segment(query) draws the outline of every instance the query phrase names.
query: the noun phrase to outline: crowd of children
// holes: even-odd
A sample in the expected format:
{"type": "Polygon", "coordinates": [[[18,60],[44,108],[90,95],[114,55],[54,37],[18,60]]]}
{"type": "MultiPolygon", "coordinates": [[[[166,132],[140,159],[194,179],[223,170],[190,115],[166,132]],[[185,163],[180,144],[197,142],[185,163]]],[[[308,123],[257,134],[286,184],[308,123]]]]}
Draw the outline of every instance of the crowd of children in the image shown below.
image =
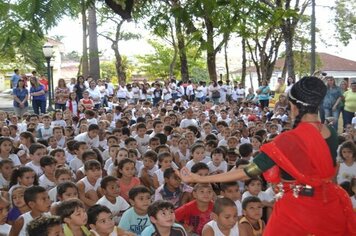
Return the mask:
{"type": "MultiPolygon", "coordinates": [[[[183,184],[175,171],[185,166],[192,172],[202,176],[219,174],[237,168],[244,168],[259,152],[261,145],[274,139],[278,134],[291,128],[291,122],[288,118],[288,108],[278,110],[278,114],[271,114],[272,110],[261,109],[253,102],[238,102],[231,100],[217,104],[207,101],[202,102],[193,100],[187,105],[183,98],[174,102],[171,98],[164,101],[156,100],[154,106],[148,101],[130,101],[122,98],[118,101],[109,101],[110,106],[97,109],[90,107],[76,113],[58,110],[50,114],[39,115],[26,113],[21,117],[0,111],[0,218],[0,235],[63,235],[67,236],[92,235],[194,235],[213,236],[228,235],[255,236],[262,235],[275,201],[275,187],[265,182],[262,176],[243,182],[239,181],[226,183],[204,184],[183,184]]],[[[339,166],[335,180],[349,192],[356,212],[356,162],[355,129],[346,126],[345,132],[339,135],[339,166]]],[[[84,99],[91,100],[87,93],[83,93],[84,99]]]]}

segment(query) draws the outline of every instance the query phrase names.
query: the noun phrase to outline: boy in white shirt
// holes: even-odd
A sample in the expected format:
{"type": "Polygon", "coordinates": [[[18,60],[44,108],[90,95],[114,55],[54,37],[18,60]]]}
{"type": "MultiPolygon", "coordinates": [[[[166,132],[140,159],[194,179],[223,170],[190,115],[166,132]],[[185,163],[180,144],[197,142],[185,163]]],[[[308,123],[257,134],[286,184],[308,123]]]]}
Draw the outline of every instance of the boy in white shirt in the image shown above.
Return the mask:
{"type": "Polygon", "coordinates": [[[75,140],[80,141],[87,143],[89,147],[94,148],[94,147],[97,148],[99,147],[99,135],[98,137],[99,130],[99,126],[95,124],[91,124],[88,128],[88,131],[78,135],[75,138],[75,140]]]}
{"type": "Polygon", "coordinates": [[[26,164],[26,166],[32,168],[38,176],[41,176],[43,173],[43,171],[40,165],[40,161],[42,157],[46,155],[47,151],[45,146],[41,144],[37,143],[34,143],[33,145],[32,143],[29,149],[29,155],[31,160],[30,162],[26,164]]]}

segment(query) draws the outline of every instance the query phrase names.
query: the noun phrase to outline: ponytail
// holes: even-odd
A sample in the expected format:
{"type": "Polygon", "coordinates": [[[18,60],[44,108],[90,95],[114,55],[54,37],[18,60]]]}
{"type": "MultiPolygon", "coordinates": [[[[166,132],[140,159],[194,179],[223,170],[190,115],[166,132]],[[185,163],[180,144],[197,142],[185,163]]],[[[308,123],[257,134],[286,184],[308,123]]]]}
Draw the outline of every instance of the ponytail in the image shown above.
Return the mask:
{"type": "MultiPolygon", "coordinates": [[[[35,173],[34,170],[32,168],[25,166],[21,166],[23,167],[16,168],[14,169],[10,179],[9,188],[10,188],[15,185],[18,184],[18,178],[23,176],[24,174],[28,172],[32,172],[35,173]]],[[[36,173],[33,185],[38,185],[38,179],[36,173]]]]}
{"type": "Polygon", "coordinates": [[[295,103],[292,99],[291,102],[297,107],[299,112],[295,119],[294,123],[293,128],[296,128],[301,121],[302,117],[306,114],[309,113],[313,114],[317,114],[318,112],[318,107],[310,106],[305,106],[299,103],[295,103]]]}

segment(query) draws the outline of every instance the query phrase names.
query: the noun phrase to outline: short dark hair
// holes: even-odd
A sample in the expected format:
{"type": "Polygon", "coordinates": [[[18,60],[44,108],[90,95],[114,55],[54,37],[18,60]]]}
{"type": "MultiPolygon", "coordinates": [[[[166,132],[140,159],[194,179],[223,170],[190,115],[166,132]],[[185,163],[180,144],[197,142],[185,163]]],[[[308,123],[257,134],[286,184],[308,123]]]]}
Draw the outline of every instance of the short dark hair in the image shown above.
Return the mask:
{"type": "Polygon", "coordinates": [[[49,232],[48,232],[50,228],[55,227],[53,226],[61,225],[61,222],[59,217],[55,216],[41,216],[37,218],[36,218],[30,222],[27,226],[27,230],[28,236],[47,236],[49,232]]]}
{"type": "Polygon", "coordinates": [[[259,181],[262,185],[262,179],[260,177],[256,176],[254,177],[253,177],[245,181],[245,186],[251,185],[250,184],[254,181],[259,181]]]}
{"type": "Polygon", "coordinates": [[[48,150],[45,148],[47,147],[42,144],[38,143],[34,143],[30,145],[29,150],[29,154],[33,155],[37,150],[41,149],[45,149],[48,150]]]}
{"type": "Polygon", "coordinates": [[[103,212],[110,214],[112,214],[111,210],[106,206],[104,205],[103,205],[98,204],[94,205],[89,208],[88,207],[87,214],[88,216],[87,225],[94,224],[96,224],[97,218],[98,220],[98,215],[103,212]]]}
{"type": "Polygon", "coordinates": [[[106,176],[101,180],[100,184],[102,189],[106,189],[107,185],[111,182],[117,182],[118,180],[119,179],[113,176],[106,176]]]}
{"type": "Polygon", "coordinates": [[[223,212],[225,206],[226,207],[236,207],[236,204],[231,199],[224,197],[222,198],[217,198],[214,203],[213,212],[218,215],[222,212],[223,212]]]}
{"type": "Polygon", "coordinates": [[[94,130],[100,130],[99,126],[96,124],[90,124],[88,128],[88,132],[94,130]]]}
{"type": "Polygon", "coordinates": [[[69,199],[71,200],[64,201],[59,204],[56,212],[59,217],[60,215],[61,222],[63,223],[65,218],[67,218],[71,216],[75,211],[76,209],[80,208],[85,209],[85,207],[83,203],[78,199],[69,199]]]}
{"type": "Polygon", "coordinates": [[[173,210],[175,209],[173,204],[170,202],[162,200],[160,200],[153,202],[148,208],[147,213],[149,217],[153,217],[156,218],[157,214],[160,210],[168,209],[169,210],[173,210]]]}
{"type": "Polygon", "coordinates": [[[73,146],[74,151],[75,150],[79,150],[79,147],[83,145],[86,145],[88,143],[81,141],[76,142],[73,146]]]}
{"type": "MultiPolygon", "coordinates": [[[[57,153],[61,152],[65,154],[65,151],[64,150],[60,148],[57,148],[55,149],[50,152],[50,156],[54,157],[57,153]]],[[[68,144],[67,142],[67,146],[68,148],[68,144]]]]}
{"type": "Polygon", "coordinates": [[[58,196],[62,196],[67,190],[69,188],[75,188],[78,192],[78,187],[72,182],[69,181],[61,183],[57,186],[57,194],[58,196]]]}
{"type": "Polygon", "coordinates": [[[158,156],[158,161],[159,163],[163,161],[165,159],[163,158],[172,157],[172,154],[168,152],[161,152],[163,153],[159,153],[158,156]]]}
{"type": "Polygon", "coordinates": [[[84,165],[84,169],[85,171],[92,170],[101,169],[101,165],[99,161],[97,160],[89,160],[85,162],[84,165]]]}
{"type": "Polygon", "coordinates": [[[24,193],[24,200],[27,205],[29,205],[29,202],[35,202],[38,194],[46,192],[46,189],[41,186],[32,186],[28,188],[27,188],[24,193]]]}
{"type": "Polygon", "coordinates": [[[241,144],[239,147],[239,152],[242,157],[246,157],[250,155],[253,151],[253,149],[252,144],[248,143],[243,143],[245,144],[241,144]]]}
{"type": "Polygon", "coordinates": [[[147,158],[153,161],[153,162],[157,162],[158,159],[157,154],[156,152],[152,150],[150,150],[146,151],[143,155],[143,158],[141,159],[147,158]]]}
{"type": "Polygon", "coordinates": [[[127,137],[129,138],[125,139],[124,143],[126,144],[124,145],[127,145],[131,142],[137,142],[137,140],[136,139],[132,137],[127,137]]]}
{"type": "Polygon", "coordinates": [[[117,165],[118,166],[117,170],[117,174],[118,178],[121,178],[122,176],[121,172],[119,171],[123,169],[124,165],[128,163],[132,163],[135,167],[136,162],[131,159],[127,158],[120,160],[117,165]]]}
{"type": "Polygon", "coordinates": [[[85,162],[86,162],[86,159],[90,157],[94,157],[97,158],[97,156],[96,152],[95,152],[91,150],[87,150],[83,152],[82,155],[82,161],[85,162]]]}
{"type": "Polygon", "coordinates": [[[245,210],[246,210],[248,204],[253,202],[257,202],[261,203],[261,201],[258,197],[252,196],[248,196],[250,197],[246,197],[242,202],[242,209],[245,210]]]}
{"type": "Polygon", "coordinates": [[[220,190],[222,191],[226,191],[229,187],[234,186],[235,188],[235,186],[239,187],[238,183],[236,181],[234,182],[230,182],[220,183],[220,190]]]}
{"type": "Polygon", "coordinates": [[[56,164],[57,162],[55,158],[51,156],[43,156],[40,160],[40,166],[44,168],[46,166],[53,165],[51,164],[56,164]]]}
{"type": "Polygon", "coordinates": [[[198,162],[200,163],[195,163],[191,168],[191,172],[193,173],[197,173],[198,171],[203,169],[208,170],[209,170],[209,168],[206,163],[202,162],[198,162]]]}
{"type": "Polygon", "coordinates": [[[147,193],[151,195],[151,193],[149,189],[147,187],[140,185],[141,186],[136,186],[131,189],[130,190],[128,196],[129,194],[129,199],[134,200],[137,195],[141,193],[147,193]]]}
{"type": "Polygon", "coordinates": [[[165,179],[167,178],[168,179],[173,175],[175,175],[175,170],[172,168],[168,168],[164,171],[164,175],[163,175],[165,179]]]}

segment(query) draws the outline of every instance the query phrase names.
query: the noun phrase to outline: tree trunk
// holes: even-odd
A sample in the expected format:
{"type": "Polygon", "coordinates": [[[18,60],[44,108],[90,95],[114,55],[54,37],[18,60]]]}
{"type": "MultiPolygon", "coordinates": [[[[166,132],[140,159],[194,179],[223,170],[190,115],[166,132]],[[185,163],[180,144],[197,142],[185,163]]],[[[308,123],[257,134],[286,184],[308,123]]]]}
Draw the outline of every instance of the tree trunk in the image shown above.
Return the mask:
{"type": "Polygon", "coordinates": [[[229,77],[230,79],[229,74],[229,67],[228,58],[227,49],[228,45],[228,41],[226,41],[224,45],[224,51],[225,61],[226,77],[226,81],[228,81],[230,80],[229,77]]]}
{"type": "Polygon", "coordinates": [[[181,78],[184,82],[189,80],[189,76],[188,63],[186,52],[186,48],[183,31],[182,30],[181,21],[179,17],[178,16],[175,20],[176,36],[178,45],[178,49],[181,66],[180,71],[181,69],[181,78]]]}
{"type": "Polygon", "coordinates": [[[242,38],[242,64],[241,81],[242,85],[245,86],[246,76],[247,65],[246,50],[246,43],[245,38],[242,38]]]}
{"type": "Polygon", "coordinates": [[[172,79],[174,78],[174,71],[176,64],[178,53],[178,49],[176,43],[175,37],[174,34],[174,30],[172,24],[168,24],[170,25],[171,32],[172,44],[174,50],[174,54],[171,62],[169,68],[169,78],[172,79]]]}
{"type": "Polygon", "coordinates": [[[207,63],[209,75],[211,81],[217,81],[216,64],[216,55],[214,47],[214,33],[213,24],[209,18],[207,17],[205,17],[205,23],[207,34],[207,42],[206,40],[207,46],[207,63]]]}
{"type": "Polygon", "coordinates": [[[99,54],[98,50],[97,33],[96,11],[95,2],[89,7],[88,12],[88,17],[89,25],[88,29],[89,35],[89,66],[90,76],[92,76],[97,81],[100,77],[100,69],[99,54]]]}
{"type": "Polygon", "coordinates": [[[120,85],[122,82],[126,83],[126,74],[123,68],[122,62],[122,58],[118,48],[118,42],[113,42],[112,46],[111,46],[114,52],[116,61],[115,63],[116,73],[117,71],[118,81],[120,85]]]}
{"type": "Polygon", "coordinates": [[[82,58],[81,62],[82,66],[81,65],[82,71],[82,75],[86,78],[88,77],[89,73],[88,55],[87,36],[87,20],[86,9],[87,9],[85,0],[81,0],[82,9],[82,44],[83,42],[82,49],[82,58]]]}
{"type": "Polygon", "coordinates": [[[283,36],[285,44],[286,53],[286,57],[285,57],[288,76],[292,76],[290,77],[295,78],[294,58],[293,45],[293,33],[291,28],[286,25],[283,27],[282,28],[283,36]]]}

